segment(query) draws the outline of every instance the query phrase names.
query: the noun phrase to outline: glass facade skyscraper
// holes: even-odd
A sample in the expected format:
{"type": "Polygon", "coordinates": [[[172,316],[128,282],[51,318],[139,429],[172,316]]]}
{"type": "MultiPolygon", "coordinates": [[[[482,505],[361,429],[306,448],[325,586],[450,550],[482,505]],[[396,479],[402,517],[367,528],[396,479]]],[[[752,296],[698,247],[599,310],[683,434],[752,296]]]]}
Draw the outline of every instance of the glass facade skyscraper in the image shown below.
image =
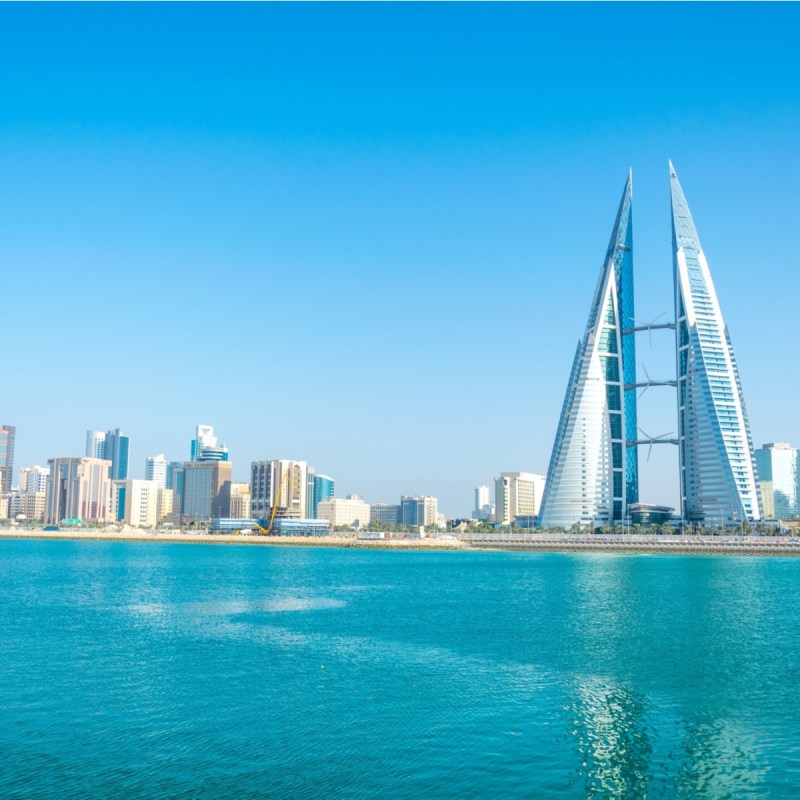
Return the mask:
{"type": "Polygon", "coordinates": [[[753,448],[738,371],[728,331],[725,325],[707,262],[678,177],[670,161],[678,396],[678,425],[681,496],[683,519],[700,524],[729,524],[759,520],[762,516],[754,463],[753,448]]]}
{"type": "Polygon", "coordinates": [[[682,516],[687,521],[704,525],[729,525],[763,518],[751,436],[736,361],[703,250],[675,170],[670,162],[674,281],[675,323],[641,325],[634,320],[631,182],[628,178],[584,333],[576,351],[555,440],[538,524],[544,527],[595,526],[624,521],[629,506],[638,502],[637,414],[634,332],[654,328],[675,328],[677,380],[639,383],[677,387],[678,415],[678,440],[660,439],[678,445],[682,516]]]}
{"type": "Polygon", "coordinates": [[[13,470],[15,439],[15,426],[5,425],[0,425],[0,494],[7,494],[10,492],[13,478],[13,470]]]}
{"type": "Polygon", "coordinates": [[[636,440],[635,343],[631,330],[634,326],[632,214],[632,181],[629,173],[592,302],[583,338],[578,343],[563,405],[549,467],[538,522],[541,527],[568,527],[576,524],[601,525],[623,521],[628,503],[638,502],[638,462],[635,448],[628,449],[627,442],[636,440]]]}
{"type": "Polygon", "coordinates": [[[103,458],[112,463],[110,476],[112,480],[124,480],[128,478],[129,456],[129,437],[123,433],[119,428],[106,433],[104,442],[103,453],[103,458]]]}
{"type": "Polygon", "coordinates": [[[325,500],[333,498],[335,493],[335,480],[329,476],[316,473],[309,467],[308,478],[309,484],[307,494],[307,517],[311,519],[316,519],[318,514],[319,503],[325,500]]]}

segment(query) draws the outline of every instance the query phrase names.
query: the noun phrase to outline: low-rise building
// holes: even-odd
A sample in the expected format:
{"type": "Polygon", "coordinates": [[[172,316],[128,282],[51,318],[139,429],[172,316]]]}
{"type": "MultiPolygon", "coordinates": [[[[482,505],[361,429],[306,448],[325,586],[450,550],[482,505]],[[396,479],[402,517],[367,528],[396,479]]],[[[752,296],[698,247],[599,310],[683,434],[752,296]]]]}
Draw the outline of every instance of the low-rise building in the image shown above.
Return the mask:
{"type": "Polygon", "coordinates": [[[370,504],[370,522],[375,522],[383,526],[397,526],[401,524],[401,507],[398,505],[394,505],[383,503],[370,504]]]}
{"type": "Polygon", "coordinates": [[[284,536],[327,536],[330,531],[331,525],[328,519],[293,519],[283,518],[276,520],[273,526],[273,535],[284,536]]]}
{"type": "Polygon", "coordinates": [[[329,520],[331,527],[344,526],[351,526],[357,528],[364,527],[370,523],[370,505],[354,494],[350,494],[343,498],[331,498],[321,501],[318,506],[318,519],[329,520]]]}
{"type": "Polygon", "coordinates": [[[416,527],[432,527],[437,525],[438,509],[438,501],[436,497],[426,496],[403,496],[401,499],[401,524],[405,526],[416,527]]]}

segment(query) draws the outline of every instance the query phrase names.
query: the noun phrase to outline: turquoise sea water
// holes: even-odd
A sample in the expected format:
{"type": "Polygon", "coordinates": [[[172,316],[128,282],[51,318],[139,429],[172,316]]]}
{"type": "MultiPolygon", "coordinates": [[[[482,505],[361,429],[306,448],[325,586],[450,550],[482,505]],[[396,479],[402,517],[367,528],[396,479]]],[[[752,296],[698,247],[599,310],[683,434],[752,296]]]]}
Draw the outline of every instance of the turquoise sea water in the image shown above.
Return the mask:
{"type": "Polygon", "coordinates": [[[0,797],[187,798],[652,797],[797,797],[800,790],[800,560],[775,558],[494,553],[425,553],[233,546],[7,540],[0,542],[0,797]]]}

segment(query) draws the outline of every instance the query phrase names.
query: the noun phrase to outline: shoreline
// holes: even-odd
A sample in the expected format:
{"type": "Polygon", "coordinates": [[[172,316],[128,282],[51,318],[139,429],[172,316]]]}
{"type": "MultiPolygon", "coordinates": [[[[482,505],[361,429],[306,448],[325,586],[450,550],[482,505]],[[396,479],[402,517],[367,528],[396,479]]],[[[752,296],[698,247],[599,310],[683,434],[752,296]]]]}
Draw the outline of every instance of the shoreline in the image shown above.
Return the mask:
{"type": "Polygon", "coordinates": [[[291,536],[247,536],[228,534],[209,534],[145,531],[48,531],[0,529],[0,539],[84,541],[155,542],[185,544],[226,544],[258,546],[310,546],[360,549],[415,550],[470,550],[470,546],[458,540],[420,539],[359,539],[355,536],[327,536],[313,537],[291,536]]]}
{"type": "Polygon", "coordinates": [[[800,556],[800,538],[790,537],[735,536],[672,536],[643,534],[622,536],[590,534],[513,534],[507,535],[463,534],[459,537],[414,539],[359,539],[356,535],[315,537],[288,536],[275,537],[126,530],[122,531],[87,530],[55,531],[0,529],[0,539],[84,541],[151,542],[186,544],[229,544],[251,546],[293,547],[302,546],[354,549],[377,549],[391,551],[469,552],[484,551],[641,554],[751,555],[800,556]]]}

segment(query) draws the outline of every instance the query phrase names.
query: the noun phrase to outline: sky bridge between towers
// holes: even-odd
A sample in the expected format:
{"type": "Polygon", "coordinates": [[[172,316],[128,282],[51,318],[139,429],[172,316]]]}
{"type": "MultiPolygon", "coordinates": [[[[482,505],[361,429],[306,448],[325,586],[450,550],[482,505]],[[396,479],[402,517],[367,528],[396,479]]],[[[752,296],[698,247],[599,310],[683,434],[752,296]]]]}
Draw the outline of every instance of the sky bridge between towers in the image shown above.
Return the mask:
{"type": "Polygon", "coordinates": [[[666,311],[648,322],[635,317],[633,283],[632,180],[629,172],[583,334],[576,349],[554,441],[538,522],[539,527],[567,527],[597,520],[614,525],[624,520],[628,508],[638,504],[639,484],[638,446],[648,445],[648,461],[654,444],[677,444],[682,518],[697,524],[723,519],[730,524],[745,519],[756,522],[762,516],[751,437],[735,357],[705,256],[682,189],[670,161],[670,184],[674,294],[674,314],[666,311]],[[675,378],[652,379],[643,363],[644,380],[638,377],[636,367],[636,334],[664,330],[675,331],[675,378]],[[650,386],[676,388],[678,432],[651,436],[638,425],[637,405],[650,386]]]}

